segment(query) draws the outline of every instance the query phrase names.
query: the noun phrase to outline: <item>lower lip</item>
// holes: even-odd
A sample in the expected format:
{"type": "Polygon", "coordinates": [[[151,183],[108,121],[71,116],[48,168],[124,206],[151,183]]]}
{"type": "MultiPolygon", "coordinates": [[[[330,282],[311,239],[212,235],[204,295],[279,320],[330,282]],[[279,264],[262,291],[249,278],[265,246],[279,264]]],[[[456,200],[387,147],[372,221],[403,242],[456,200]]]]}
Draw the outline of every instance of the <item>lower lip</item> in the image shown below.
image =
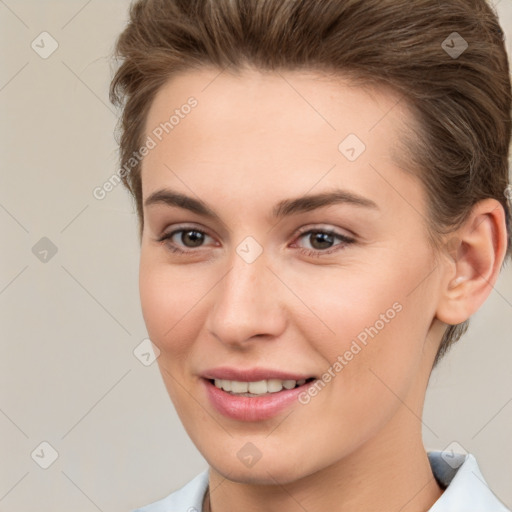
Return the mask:
{"type": "Polygon", "coordinates": [[[211,403],[216,410],[227,417],[237,420],[251,422],[265,420],[271,418],[284,410],[293,403],[298,401],[298,395],[306,391],[308,387],[316,382],[316,380],[308,382],[295,388],[288,390],[284,389],[280,392],[272,393],[255,397],[248,397],[233,395],[223,390],[216,387],[213,383],[206,379],[201,379],[205,386],[207,395],[211,403]]]}

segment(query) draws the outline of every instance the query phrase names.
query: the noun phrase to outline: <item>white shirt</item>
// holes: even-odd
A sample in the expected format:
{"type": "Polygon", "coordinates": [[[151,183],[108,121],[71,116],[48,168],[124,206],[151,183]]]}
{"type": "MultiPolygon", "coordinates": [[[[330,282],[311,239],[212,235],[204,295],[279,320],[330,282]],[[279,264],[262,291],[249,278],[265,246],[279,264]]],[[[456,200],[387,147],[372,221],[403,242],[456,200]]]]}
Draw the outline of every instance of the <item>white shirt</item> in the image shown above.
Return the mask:
{"type": "MultiPolygon", "coordinates": [[[[428,455],[433,474],[445,491],[427,512],[511,512],[492,492],[485,481],[480,471],[475,457],[470,454],[453,454],[449,456],[440,451],[429,451],[428,455]]],[[[166,497],[158,501],[138,509],[133,512],[202,512],[202,504],[205,493],[208,487],[208,469],[198,475],[184,486],[166,497]]]]}

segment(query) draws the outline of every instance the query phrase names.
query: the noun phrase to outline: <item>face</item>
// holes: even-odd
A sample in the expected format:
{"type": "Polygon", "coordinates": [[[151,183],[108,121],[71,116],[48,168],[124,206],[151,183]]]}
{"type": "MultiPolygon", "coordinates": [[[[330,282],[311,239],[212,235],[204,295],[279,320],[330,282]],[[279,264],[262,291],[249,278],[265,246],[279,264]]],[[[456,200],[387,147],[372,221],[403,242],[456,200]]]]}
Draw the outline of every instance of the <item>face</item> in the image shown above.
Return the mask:
{"type": "Polygon", "coordinates": [[[392,152],[399,144],[399,128],[410,114],[389,90],[363,90],[340,78],[335,80],[302,71],[276,74],[247,70],[237,76],[207,68],[179,74],[160,89],[148,113],[145,135],[153,140],[142,164],[144,219],[140,266],[140,287],[142,310],[150,338],[160,351],[158,362],[164,383],[188,434],[213,469],[235,481],[265,483],[293,481],[362,454],[388,449],[412,432],[420,432],[421,407],[440,332],[434,320],[440,280],[426,230],[426,199],[419,180],[393,163],[392,152]],[[172,129],[163,125],[178,108],[172,129]]]}

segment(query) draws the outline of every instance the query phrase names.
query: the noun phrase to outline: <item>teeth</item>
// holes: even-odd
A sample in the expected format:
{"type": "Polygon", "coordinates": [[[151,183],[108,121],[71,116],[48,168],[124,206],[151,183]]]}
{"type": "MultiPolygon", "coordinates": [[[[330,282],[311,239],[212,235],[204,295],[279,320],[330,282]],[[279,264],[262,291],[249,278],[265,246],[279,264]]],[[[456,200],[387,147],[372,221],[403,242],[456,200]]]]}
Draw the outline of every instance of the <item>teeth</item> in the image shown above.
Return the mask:
{"type": "Polygon", "coordinates": [[[248,391],[253,394],[263,394],[267,392],[267,382],[264,380],[256,382],[250,382],[248,385],[248,391]]]}
{"type": "Polygon", "coordinates": [[[231,392],[236,393],[244,393],[248,392],[248,383],[246,382],[232,381],[230,382],[231,386],[231,392]]]}
{"type": "Polygon", "coordinates": [[[298,381],[292,380],[287,380],[271,379],[252,382],[233,381],[221,379],[215,379],[214,383],[217,388],[222,389],[233,394],[240,394],[245,396],[260,395],[279,392],[283,389],[292,389],[298,385],[303,385],[306,381],[306,379],[302,379],[298,381]]]}
{"type": "Polygon", "coordinates": [[[225,380],[221,380],[220,382],[220,386],[225,390],[227,391],[231,391],[231,381],[225,380]]]}
{"type": "Polygon", "coordinates": [[[277,379],[270,379],[266,381],[267,383],[267,391],[271,393],[274,392],[278,392],[282,390],[282,381],[281,381],[277,379]]]}
{"type": "Polygon", "coordinates": [[[284,380],[283,383],[283,387],[286,389],[291,389],[295,387],[296,383],[296,381],[292,380],[284,380]]]}

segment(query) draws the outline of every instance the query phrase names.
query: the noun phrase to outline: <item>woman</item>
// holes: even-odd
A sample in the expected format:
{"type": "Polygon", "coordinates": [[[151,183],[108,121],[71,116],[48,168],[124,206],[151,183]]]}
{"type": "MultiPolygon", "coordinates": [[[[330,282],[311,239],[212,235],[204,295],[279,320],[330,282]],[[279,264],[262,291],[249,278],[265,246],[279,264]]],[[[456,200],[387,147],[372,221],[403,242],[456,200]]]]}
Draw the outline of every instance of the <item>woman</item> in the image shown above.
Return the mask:
{"type": "Polygon", "coordinates": [[[507,511],[488,487],[472,455],[425,451],[421,435],[423,402],[430,373],[443,354],[466,331],[468,319],[486,300],[510,251],[511,210],[507,200],[509,147],[511,132],[511,86],[503,36],[495,14],[484,0],[264,0],[141,0],[132,4],[130,21],[115,47],[122,62],[111,84],[111,101],[123,106],[120,145],[123,181],[135,199],[140,225],[140,287],[142,310],[166,388],[184,426],[210,467],[186,486],[140,511],[398,511],[507,511]]]}

